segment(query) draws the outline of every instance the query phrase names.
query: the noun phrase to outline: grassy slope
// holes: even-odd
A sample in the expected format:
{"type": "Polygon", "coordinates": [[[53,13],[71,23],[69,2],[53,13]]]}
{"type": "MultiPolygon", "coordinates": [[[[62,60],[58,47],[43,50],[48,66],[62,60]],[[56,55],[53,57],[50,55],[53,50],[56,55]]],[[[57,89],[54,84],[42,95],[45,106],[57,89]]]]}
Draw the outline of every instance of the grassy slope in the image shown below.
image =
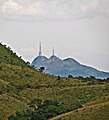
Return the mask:
{"type": "Polygon", "coordinates": [[[0,44],[0,119],[2,120],[6,120],[9,115],[11,114],[15,114],[16,111],[19,111],[24,110],[28,108],[28,103],[35,98],[47,99],[57,100],[58,102],[62,102],[67,105],[69,106],[80,103],[84,106],[90,105],[90,104],[102,102],[109,101],[109,91],[108,86],[106,83],[100,84],[98,82],[94,82],[94,84],[89,85],[89,82],[85,82],[81,80],[77,79],[72,79],[62,78],[59,80],[56,79],[58,78],[53,76],[42,74],[39,72],[28,66],[24,61],[19,58],[11,51],[4,46],[0,44]]]}
{"type": "Polygon", "coordinates": [[[95,106],[91,107],[86,107],[86,108],[81,110],[77,110],[73,112],[72,113],[56,119],[52,119],[55,120],[109,120],[109,104],[104,105],[106,104],[103,105],[102,103],[99,107],[99,105],[94,107],[95,106]]]}

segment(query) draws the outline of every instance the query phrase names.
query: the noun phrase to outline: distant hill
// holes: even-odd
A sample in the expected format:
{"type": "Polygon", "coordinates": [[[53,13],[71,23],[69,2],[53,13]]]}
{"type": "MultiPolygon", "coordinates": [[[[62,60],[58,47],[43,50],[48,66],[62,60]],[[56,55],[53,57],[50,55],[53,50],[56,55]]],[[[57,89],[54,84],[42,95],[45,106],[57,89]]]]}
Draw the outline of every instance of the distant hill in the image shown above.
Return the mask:
{"type": "Polygon", "coordinates": [[[35,58],[31,64],[31,66],[33,66],[37,69],[39,69],[41,67],[45,67],[45,73],[47,73],[52,75],[59,76],[57,75],[64,77],[69,77],[67,76],[72,75],[74,77],[80,77],[78,76],[86,77],[93,76],[97,78],[101,78],[102,79],[107,78],[109,77],[109,73],[107,72],[100,71],[92,67],[80,64],[79,62],[72,58],[69,58],[62,60],[56,56],[54,55],[52,55],[49,59],[44,56],[39,56],[35,58]]]}

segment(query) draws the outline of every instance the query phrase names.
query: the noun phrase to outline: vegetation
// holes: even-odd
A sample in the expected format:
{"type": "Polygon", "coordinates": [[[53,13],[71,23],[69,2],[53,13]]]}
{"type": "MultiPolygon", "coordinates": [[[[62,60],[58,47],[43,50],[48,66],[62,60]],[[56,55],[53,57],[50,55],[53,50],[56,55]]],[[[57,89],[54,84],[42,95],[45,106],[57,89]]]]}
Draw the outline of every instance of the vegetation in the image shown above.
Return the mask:
{"type": "Polygon", "coordinates": [[[74,107],[70,107],[70,108],[61,103],[59,103],[56,101],[46,100],[42,101],[41,99],[35,99],[30,103],[30,107],[33,107],[34,109],[34,111],[30,110],[25,111],[27,112],[24,111],[19,113],[18,111],[16,114],[16,116],[13,116],[13,115],[9,117],[9,120],[22,120],[22,118],[25,120],[47,120],[47,119],[58,115],[69,111],[77,109],[79,106],[79,105],[74,107]]]}
{"type": "Polygon", "coordinates": [[[3,45],[0,43],[0,62],[9,64],[14,65],[23,66],[27,66],[23,60],[21,59],[21,55],[19,58],[16,54],[16,53],[13,52],[9,46],[3,45]]]}
{"type": "Polygon", "coordinates": [[[69,115],[64,116],[56,119],[54,120],[109,120],[109,105],[102,105],[104,106],[92,107],[81,110],[77,110],[73,112],[69,115]]]}
{"type": "Polygon", "coordinates": [[[64,78],[57,76],[57,77],[42,73],[29,66],[29,63],[26,63],[11,50],[10,47],[7,47],[1,44],[0,45],[0,120],[7,120],[9,117],[9,120],[19,119],[24,120],[31,120],[32,115],[37,116],[39,115],[41,118],[44,116],[43,120],[47,118],[49,118],[68,111],[74,110],[78,108],[98,103],[106,102],[109,101],[109,86],[108,79],[106,80],[97,80],[93,77],[89,78],[85,78],[85,79],[80,77],[78,78],[64,78]],[[45,104],[47,101],[47,105],[45,104]]]}
{"type": "Polygon", "coordinates": [[[41,72],[42,72],[46,69],[43,67],[42,67],[38,70],[41,72]]]}

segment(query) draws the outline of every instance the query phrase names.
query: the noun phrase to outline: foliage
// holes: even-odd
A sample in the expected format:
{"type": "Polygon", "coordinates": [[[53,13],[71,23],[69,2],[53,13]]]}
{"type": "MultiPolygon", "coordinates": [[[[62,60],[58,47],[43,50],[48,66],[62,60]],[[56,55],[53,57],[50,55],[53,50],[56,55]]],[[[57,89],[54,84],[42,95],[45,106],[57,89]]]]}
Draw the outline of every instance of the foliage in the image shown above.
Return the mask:
{"type": "Polygon", "coordinates": [[[40,67],[39,71],[42,72],[44,72],[45,68],[46,67],[40,67]]]}
{"type": "Polygon", "coordinates": [[[78,104],[75,104],[75,108],[74,106],[70,108],[61,103],[59,103],[56,101],[48,100],[44,100],[43,103],[41,99],[33,99],[35,100],[31,101],[32,105],[34,103],[35,105],[35,102],[37,106],[38,104],[38,109],[37,109],[34,111],[28,111],[28,109],[25,113],[25,111],[19,113],[18,111],[16,114],[16,116],[11,115],[8,119],[11,120],[23,120],[21,119],[28,120],[46,120],[57,115],[67,112],[70,110],[72,110],[76,109],[80,107],[78,104]]]}
{"type": "Polygon", "coordinates": [[[0,42],[0,61],[4,63],[15,65],[22,66],[27,66],[27,64],[20,58],[22,57],[18,57],[16,54],[16,53],[13,52],[9,46],[7,48],[6,45],[2,45],[0,42]]]}

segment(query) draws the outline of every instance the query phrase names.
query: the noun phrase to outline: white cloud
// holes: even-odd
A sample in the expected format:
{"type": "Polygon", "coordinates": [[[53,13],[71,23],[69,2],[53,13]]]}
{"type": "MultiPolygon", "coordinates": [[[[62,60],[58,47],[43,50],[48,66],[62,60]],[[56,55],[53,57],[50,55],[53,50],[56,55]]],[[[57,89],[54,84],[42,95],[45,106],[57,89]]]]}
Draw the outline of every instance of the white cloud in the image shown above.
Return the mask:
{"type": "Polygon", "coordinates": [[[9,1],[4,3],[1,7],[1,10],[3,14],[9,14],[24,15],[36,15],[41,14],[41,10],[43,9],[41,9],[43,5],[43,2],[39,2],[41,1],[34,3],[36,4],[28,5],[25,6],[13,1],[14,0],[9,0],[9,1]]]}
{"type": "MultiPolygon", "coordinates": [[[[8,1],[3,3],[1,6],[1,13],[6,16],[11,17],[10,15],[20,16],[28,16],[35,17],[39,18],[40,15],[40,17],[49,18],[76,18],[78,15],[78,18],[84,17],[82,18],[88,18],[93,17],[99,15],[103,15],[108,16],[109,14],[108,9],[109,11],[109,6],[106,5],[109,3],[108,0],[101,1],[101,0],[69,0],[52,0],[54,1],[48,0],[37,0],[36,2],[29,4],[25,5],[17,2],[14,0],[8,0],[8,1]]],[[[26,0],[22,0],[25,1],[26,3],[26,0]]]]}
{"type": "Polygon", "coordinates": [[[82,17],[85,18],[83,17],[90,18],[91,18],[97,15],[101,14],[100,5],[100,1],[98,0],[94,0],[89,3],[91,4],[84,5],[86,4],[81,4],[80,6],[81,12],[80,17],[82,17]]]}
{"type": "Polygon", "coordinates": [[[18,4],[17,3],[12,1],[13,0],[9,0],[9,1],[4,3],[1,8],[2,12],[5,14],[6,13],[11,14],[12,12],[12,14],[16,12],[21,10],[22,8],[22,6],[18,4]]]}
{"type": "Polygon", "coordinates": [[[91,11],[95,11],[99,5],[99,1],[97,0],[98,1],[94,0],[96,1],[91,1],[91,3],[87,5],[81,4],[81,11],[82,13],[86,13],[91,11]]]}

